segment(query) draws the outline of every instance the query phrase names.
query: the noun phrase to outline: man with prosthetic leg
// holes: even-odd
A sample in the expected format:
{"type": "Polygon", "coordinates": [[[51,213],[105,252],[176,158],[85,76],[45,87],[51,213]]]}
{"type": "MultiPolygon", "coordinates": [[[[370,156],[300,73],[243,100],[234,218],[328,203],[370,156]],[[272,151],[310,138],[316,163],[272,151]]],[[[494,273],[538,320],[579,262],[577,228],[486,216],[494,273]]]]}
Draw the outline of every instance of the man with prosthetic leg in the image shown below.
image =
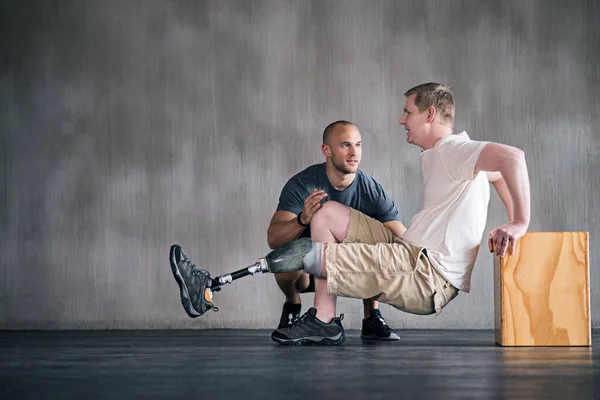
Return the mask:
{"type": "MultiPolygon", "coordinates": [[[[422,164],[424,179],[423,208],[415,216],[402,238],[394,237],[391,242],[372,244],[348,243],[347,239],[361,230],[385,229],[382,224],[355,210],[334,202],[325,203],[311,220],[312,240],[302,239],[291,242],[270,253],[236,277],[254,273],[247,270],[278,273],[300,270],[315,276],[315,307],[310,309],[294,325],[273,331],[272,338],[278,343],[292,345],[314,344],[335,345],[343,343],[345,339],[341,319],[336,317],[336,296],[367,299],[372,298],[406,312],[423,315],[438,313],[461,291],[469,292],[471,275],[486,222],[490,182],[494,185],[507,209],[509,222],[498,227],[489,234],[488,247],[502,258],[509,247],[514,251],[516,241],[524,235],[529,224],[530,212],[529,182],[524,154],[521,150],[501,144],[471,141],[465,133],[453,134],[454,102],[449,88],[435,83],[427,83],[406,91],[406,104],[400,123],[406,129],[407,141],[422,148],[422,164]]],[[[183,306],[191,317],[200,315],[211,307],[210,288],[220,289],[220,277],[213,280],[206,271],[198,270],[183,254],[180,247],[176,245],[171,249],[171,266],[179,284],[183,306]]]]}

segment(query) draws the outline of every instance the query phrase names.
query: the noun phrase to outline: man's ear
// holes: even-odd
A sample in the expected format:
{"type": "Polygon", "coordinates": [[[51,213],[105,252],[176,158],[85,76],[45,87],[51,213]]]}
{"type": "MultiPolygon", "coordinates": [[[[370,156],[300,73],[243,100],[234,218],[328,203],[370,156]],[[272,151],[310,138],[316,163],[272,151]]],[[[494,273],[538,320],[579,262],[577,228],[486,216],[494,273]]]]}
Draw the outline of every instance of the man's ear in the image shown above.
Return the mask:
{"type": "Polygon", "coordinates": [[[431,106],[429,106],[428,109],[428,114],[427,121],[428,123],[432,123],[435,119],[437,111],[436,111],[435,107],[431,106]]]}
{"type": "Polygon", "coordinates": [[[327,158],[331,157],[331,150],[330,146],[326,144],[322,144],[321,151],[322,149],[322,154],[327,158]]]}

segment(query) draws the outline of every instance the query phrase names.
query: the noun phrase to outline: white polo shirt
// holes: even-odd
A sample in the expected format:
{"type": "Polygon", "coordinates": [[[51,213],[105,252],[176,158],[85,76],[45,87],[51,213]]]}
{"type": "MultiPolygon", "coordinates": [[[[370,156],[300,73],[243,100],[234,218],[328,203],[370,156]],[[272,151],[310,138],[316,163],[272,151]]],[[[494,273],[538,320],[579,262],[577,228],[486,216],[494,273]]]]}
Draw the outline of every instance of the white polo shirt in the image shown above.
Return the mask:
{"type": "Polygon", "coordinates": [[[414,216],[402,238],[420,246],[426,247],[432,264],[454,287],[469,293],[471,276],[487,220],[487,212],[490,194],[489,183],[485,172],[475,173],[474,169],[481,151],[488,142],[471,141],[465,131],[459,134],[447,136],[438,141],[433,148],[422,152],[422,168],[424,184],[423,202],[421,210],[414,216]]]}

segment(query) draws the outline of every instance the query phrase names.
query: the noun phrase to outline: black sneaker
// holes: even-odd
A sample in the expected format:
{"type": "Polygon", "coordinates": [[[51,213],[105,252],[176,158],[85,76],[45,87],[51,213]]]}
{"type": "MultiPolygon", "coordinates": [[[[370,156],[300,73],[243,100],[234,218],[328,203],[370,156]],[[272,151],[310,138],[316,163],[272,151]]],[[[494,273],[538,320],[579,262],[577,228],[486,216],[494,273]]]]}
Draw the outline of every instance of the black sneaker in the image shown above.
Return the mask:
{"type": "Polygon", "coordinates": [[[304,314],[290,327],[279,329],[273,332],[271,336],[275,342],[286,345],[307,345],[311,344],[324,345],[339,345],[345,342],[345,334],[341,322],[343,318],[343,313],[340,317],[333,318],[330,323],[325,323],[316,318],[316,309],[312,307],[304,314]]]}
{"type": "Polygon", "coordinates": [[[208,271],[198,269],[184,253],[180,245],[172,245],[169,256],[171,268],[174,276],[180,288],[180,294],[182,305],[189,316],[193,318],[203,315],[206,311],[211,310],[218,311],[212,300],[212,292],[210,288],[212,284],[212,280],[208,271]]]}
{"type": "Polygon", "coordinates": [[[382,340],[399,340],[399,336],[389,327],[378,309],[370,309],[370,318],[363,319],[361,335],[361,339],[382,340]]]}
{"type": "Polygon", "coordinates": [[[301,304],[293,304],[285,301],[282,311],[279,324],[277,329],[282,329],[290,326],[299,319],[301,310],[301,304]]]}

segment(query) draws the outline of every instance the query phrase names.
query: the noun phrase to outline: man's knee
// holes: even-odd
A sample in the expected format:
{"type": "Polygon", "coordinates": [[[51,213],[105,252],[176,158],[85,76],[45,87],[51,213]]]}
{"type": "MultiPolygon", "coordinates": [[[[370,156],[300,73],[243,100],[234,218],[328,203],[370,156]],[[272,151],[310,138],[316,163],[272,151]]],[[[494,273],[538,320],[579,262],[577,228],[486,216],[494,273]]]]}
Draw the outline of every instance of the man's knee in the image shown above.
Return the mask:
{"type": "Polygon", "coordinates": [[[327,224],[332,220],[339,220],[341,216],[349,215],[350,211],[349,207],[335,201],[329,201],[324,203],[321,207],[313,216],[311,222],[311,226],[327,224]]]}
{"type": "Polygon", "coordinates": [[[308,274],[303,272],[302,272],[298,278],[295,282],[296,291],[301,292],[305,290],[309,287],[310,282],[310,278],[308,274]]]}
{"type": "Polygon", "coordinates": [[[296,271],[279,273],[274,274],[276,282],[281,286],[291,286],[295,284],[297,280],[299,280],[303,275],[307,275],[301,270],[296,271]]]}

